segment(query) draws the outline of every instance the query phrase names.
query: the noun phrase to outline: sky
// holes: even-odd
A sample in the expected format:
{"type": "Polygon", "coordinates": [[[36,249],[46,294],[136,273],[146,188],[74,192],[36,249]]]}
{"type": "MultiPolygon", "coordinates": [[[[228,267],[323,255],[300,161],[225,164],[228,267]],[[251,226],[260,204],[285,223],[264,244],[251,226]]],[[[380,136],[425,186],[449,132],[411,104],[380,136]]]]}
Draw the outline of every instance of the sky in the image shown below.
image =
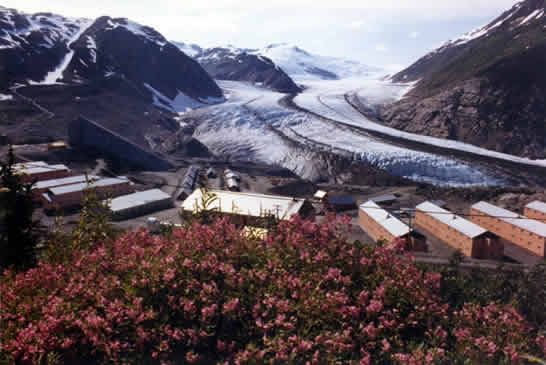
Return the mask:
{"type": "Polygon", "coordinates": [[[487,23],[515,4],[515,0],[299,0],[93,0],[3,0],[1,5],[27,12],[53,12],[67,16],[95,18],[102,15],[125,17],[154,28],[170,40],[194,43],[207,47],[231,44],[235,46],[249,48],[260,48],[272,43],[290,43],[317,54],[350,58],[372,65],[395,69],[409,64],[446,41],[487,23]]]}

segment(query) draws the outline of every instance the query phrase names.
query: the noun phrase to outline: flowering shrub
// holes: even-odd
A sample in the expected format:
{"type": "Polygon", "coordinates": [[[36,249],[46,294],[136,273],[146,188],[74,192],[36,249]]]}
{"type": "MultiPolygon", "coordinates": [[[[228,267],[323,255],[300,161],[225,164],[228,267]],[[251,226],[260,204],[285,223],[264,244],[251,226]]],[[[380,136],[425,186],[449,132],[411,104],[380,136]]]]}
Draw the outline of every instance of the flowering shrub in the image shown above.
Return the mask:
{"type": "Polygon", "coordinates": [[[485,307],[470,305],[457,312],[439,298],[441,275],[420,270],[407,258],[400,255],[394,245],[376,248],[347,243],[342,236],[344,221],[331,219],[319,224],[296,219],[283,223],[265,240],[251,239],[226,221],[180,229],[165,237],[151,236],[145,231],[127,233],[111,243],[100,245],[90,251],[76,251],[67,265],[41,264],[25,273],[4,272],[0,285],[2,296],[0,319],[2,323],[0,360],[24,364],[53,362],[68,363],[232,363],[239,364],[274,363],[345,363],[360,364],[383,363],[446,363],[467,359],[481,363],[518,362],[524,352],[542,356],[536,349],[544,345],[543,337],[535,340],[524,320],[513,309],[492,304],[485,307]]]}

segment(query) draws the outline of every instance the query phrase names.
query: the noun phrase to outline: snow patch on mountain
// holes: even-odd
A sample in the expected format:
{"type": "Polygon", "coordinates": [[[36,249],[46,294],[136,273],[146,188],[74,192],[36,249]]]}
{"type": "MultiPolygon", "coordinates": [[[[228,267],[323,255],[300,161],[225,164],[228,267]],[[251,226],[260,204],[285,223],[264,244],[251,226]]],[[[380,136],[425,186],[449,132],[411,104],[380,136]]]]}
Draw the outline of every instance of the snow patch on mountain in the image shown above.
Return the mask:
{"type": "Polygon", "coordinates": [[[151,92],[153,97],[153,104],[157,107],[174,113],[183,114],[190,111],[222,102],[225,100],[222,98],[216,98],[212,97],[196,100],[179,91],[174,99],[169,98],[148,84],[144,83],[145,88],[151,92]]]}
{"type": "Polygon", "coordinates": [[[163,36],[152,28],[147,26],[142,25],[125,18],[117,18],[113,19],[108,19],[108,26],[105,30],[111,30],[115,29],[119,27],[124,28],[147,41],[154,43],[161,47],[165,46],[168,42],[163,36]]]}
{"type": "Polygon", "coordinates": [[[13,9],[10,9],[0,6],[0,23],[2,23],[2,29],[0,29],[0,49],[13,48],[21,47],[28,42],[26,38],[37,32],[44,34],[43,42],[40,46],[46,48],[51,48],[56,44],[67,40],[73,38],[74,34],[79,31],[83,25],[90,21],[86,19],[81,19],[69,18],[57,15],[44,13],[32,14],[19,13],[13,9]]]}
{"type": "Polygon", "coordinates": [[[254,51],[254,53],[262,55],[270,59],[284,70],[289,75],[293,78],[299,81],[306,80],[325,80],[340,79],[358,76],[362,76],[381,71],[379,68],[369,66],[357,61],[333,57],[327,57],[313,54],[302,49],[297,46],[284,43],[272,44],[264,48],[254,51]]]}
{"type": "Polygon", "coordinates": [[[67,44],[68,52],[64,57],[60,64],[53,70],[49,72],[46,75],[43,81],[38,84],[45,85],[49,85],[57,83],[58,80],[62,79],[63,73],[70,63],[74,55],[74,51],[71,47],[73,43],[77,41],[80,37],[93,23],[93,21],[87,19],[83,20],[79,23],[80,27],[78,31],[71,37],[67,44]]]}
{"type": "Polygon", "coordinates": [[[203,52],[203,49],[199,46],[195,44],[186,43],[182,42],[171,42],[176,46],[184,53],[188,56],[192,58],[195,58],[203,52]]]}

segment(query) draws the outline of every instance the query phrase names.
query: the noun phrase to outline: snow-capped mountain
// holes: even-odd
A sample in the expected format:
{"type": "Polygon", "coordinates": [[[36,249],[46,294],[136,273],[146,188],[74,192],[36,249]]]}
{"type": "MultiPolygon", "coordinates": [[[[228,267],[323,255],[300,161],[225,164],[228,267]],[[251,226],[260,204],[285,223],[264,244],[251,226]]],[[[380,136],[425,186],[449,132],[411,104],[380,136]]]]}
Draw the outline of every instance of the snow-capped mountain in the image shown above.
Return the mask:
{"type": "Polygon", "coordinates": [[[196,57],[203,52],[203,48],[196,44],[187,43],[181,42],[173,42],[175,41],[171,42],[178,47],[181,51],[190,57],[194,58],[196,57]]]}
{"type": "Polygon", "coordinates": [[[68,83],[84,83],[95,82],[106,77],[117,75],[126,79],[145,92],[151,88],[163,95],[165,99],[174,100],[180,94],[197,99],[218,98],[222,96],[221,90],[197,62],[187,56],[177,47],[169,42],[159,33],[153,29],[122,18],[101,17],[95,20],[85,19],[71,19],[52,14],[25,14],[12,9],[0,8],[0,57],[3,61],[1,70],[0,87],[6,88],[15,84],[36,84],[47,85],[59,82],[68,83]]]}
{"type": "MultiPolygon", "coordinates": [[[[139,145],[161,153],[176,136],[179,126],[176,113],[224,100],[222,91],[206,71],[195,61],[153,29],[122,18],[73,19],[53,14],[26,14],[13,9],[0,8],[0,93],[1,97],[0,112],[3,118],[18,121],[14,123],[3,123],[0,132],[16,144],[39,143],[68,138],[68,125],[82,114],[139,145]]],[[[185,143],[185,139],[174,143],[179,147],[185,143]]]]}
{"type": "Polygon", "coordinates": [[[420,80],[404,99],[387,108],[382,115],[385,122],[391,126],[411,132],[460,140],[494,150],[536,158],[546,158],[546,66],[546,0],[526,0],[518,3],[487,25],[448,42],[438,49],[428,54],[409,67],[394,76],[392,80],[400,82],[420,80]]]}
{"type": "Polygon", "coordinates": [[[101,17],[96,20],[79,38],[73,45],[74,55],[63,74],[63,79],[74,82],[90,81],[114,74],[122,75],[137,85],[142,85],[148,89],[152,88],[170,100],[174,100],[180,93],[196,99],[218,98],[222,96],[221,92],[214,82],[198,63],[179,50],[179,48],[169,42],[159,33],[153,29],[122,18],[101,17]]]}
{"type": "Polygon", "coordinates": [[[545,23],[546,1],[542,0],[526,0],[516,4],[497,18],[485,25],[447,42],[437,49],[429,53],[404,70],[393,76],[393,81],[404,82],[415,81],[428,76],[446,66],[456,57],[466,54],[480,46],[489,43],[500,44],[499,40],[503,39],[512,43],[518,48],[525,47],[529,44],[544,39],[544,28],[540,26],[545,23]],[[529,37],[521,38],[524,33],[529,33],[529,37]]]}
{"type": "Polygon", "coordinates": [[[251,50],[238,48],[231,46],[205,49],[198,53],[193,57],[201,64],[208,73],[216,79],[221,80],[244,81],[269,88],[276,91],[284,93],[296,93],[301,91],[300,87],[279,67],[269,59],[251,50]]]}
{"type": "Polygon", "coordinates": [[[48,72],[55,69],[62,61],[64,55],[68,53],[68,44],[81,33],[92,21],[87,19],[74,19],[48,13],[26,14],[15,11],[17,10],[0,7],[0,60],[0,88],[6,88],[10,85],[17,82],[24,83],[28,80],[39,82],[44,80],[48,72]]]}
{"type": "Polygon", "coordinates": [[[269,45],[264,48],[252,51],[256,54],[259,54],[270,59],[278,65],[289,75],[296,80],[325,80],[340,79],[358,76],[363,76],[380,71],[380,69],[366,65],[360,62],[346,59],[316,55],[302,49],[297,46],[283,43],[269,45]]]}

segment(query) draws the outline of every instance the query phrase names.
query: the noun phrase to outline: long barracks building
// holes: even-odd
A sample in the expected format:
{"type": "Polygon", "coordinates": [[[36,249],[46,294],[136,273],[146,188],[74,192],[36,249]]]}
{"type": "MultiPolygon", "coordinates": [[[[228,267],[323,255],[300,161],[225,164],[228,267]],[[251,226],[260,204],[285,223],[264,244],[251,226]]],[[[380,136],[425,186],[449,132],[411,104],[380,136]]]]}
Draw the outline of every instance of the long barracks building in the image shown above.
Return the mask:
{"type": "Polygon", "coordinates": [[[532,219],[538,220],[544,223],[546,223],[546,203],[545,203],[541,201],[533,201],[525,206],[524,213],[525,216],[532,219]]]}
{"type": "Polygon", "coordinates": [[[483,201],[473,205],[471,209],[472,216],[472,220],[493,232],[504,239],[532,253],[541,257],[545,257],[546,237],[546,223],[541,222],[524,216],[521,216],[513,212],[483,201]]]}
{"type": "Polygon", "coordinates": [[[358,213],[359,215],[359,226],[375,241],[385,240],[390,243],[398,239],[402,241],[408,250],[417,251],[427,251],[426,238],[414,231],[406,224],[376,204],[374,201],[371,200],[360,205],[358,213]]]}
{"type": "Polygon", "coordinates": [[[499,260],[503,258],[504,254],[504,246],[499,240],[498,236],[490,232],[486,229],[466,219],[452,213],[430,202],[424,202],[416,207],[415,221],[417,225],[448,245],[460,251],[466,256],[479,259],[490,259],[499,260]]]}

